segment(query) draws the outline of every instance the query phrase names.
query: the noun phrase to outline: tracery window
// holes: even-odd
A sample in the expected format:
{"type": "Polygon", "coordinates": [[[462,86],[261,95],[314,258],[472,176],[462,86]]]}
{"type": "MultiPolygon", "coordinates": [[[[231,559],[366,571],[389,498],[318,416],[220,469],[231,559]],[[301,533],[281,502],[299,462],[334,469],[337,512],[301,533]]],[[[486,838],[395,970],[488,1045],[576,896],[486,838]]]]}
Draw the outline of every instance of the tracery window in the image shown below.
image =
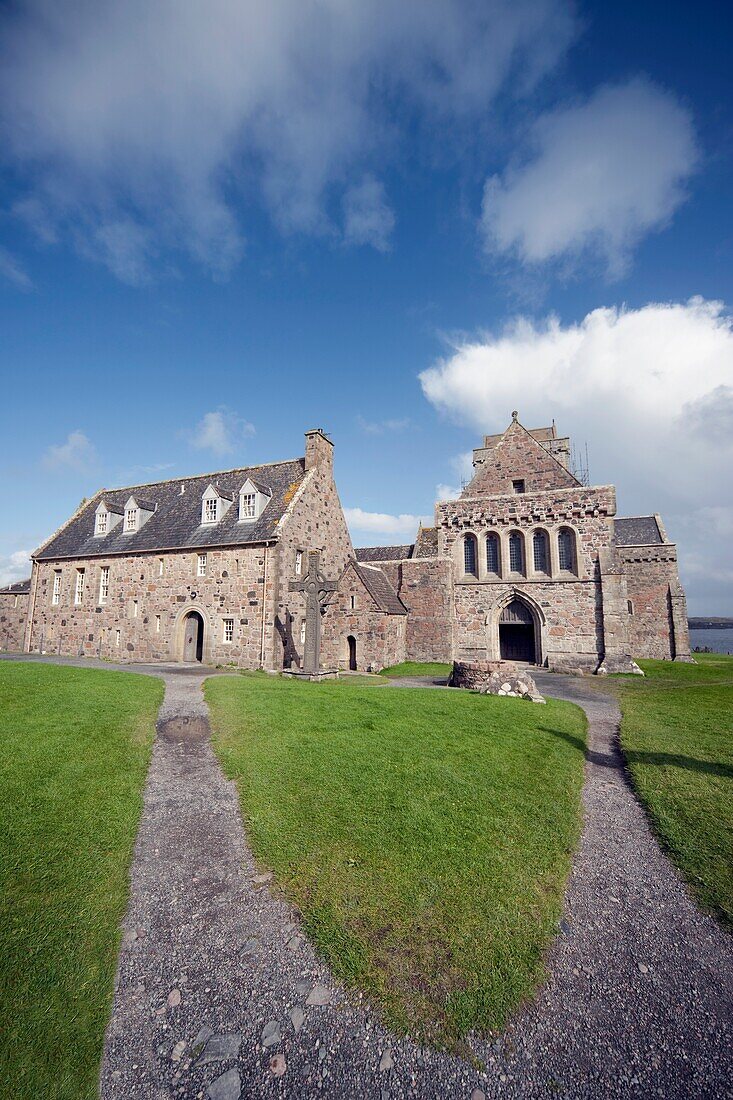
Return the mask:
{"type": "Polygon", "coordinates": [[[568,528],[562,528],[558,534],[558,556],[559,568],[564,571],[576,572],[575,537],[573,531],[568,528]]]}
{"type": "Polygon", "coordinates": [[[533,538],[533,555],[534,569],[536,572],[549,573],[549,551],[547,535],[545,531],[535,531],[533,538]]]}
{"type": "Polygon", "coordinates": [[[477,575],[477,566],[476,539],[474,535],[469,534],[464,537],[463,551],[464,553],[464,572],[468,575],[477,575]]]}
{"type": "Polygon", "coordinates": [[[489,573],[499,574],[499,542],[498,537],[494,534],[488,534],[486,542],[486,568],[489,573]]]}

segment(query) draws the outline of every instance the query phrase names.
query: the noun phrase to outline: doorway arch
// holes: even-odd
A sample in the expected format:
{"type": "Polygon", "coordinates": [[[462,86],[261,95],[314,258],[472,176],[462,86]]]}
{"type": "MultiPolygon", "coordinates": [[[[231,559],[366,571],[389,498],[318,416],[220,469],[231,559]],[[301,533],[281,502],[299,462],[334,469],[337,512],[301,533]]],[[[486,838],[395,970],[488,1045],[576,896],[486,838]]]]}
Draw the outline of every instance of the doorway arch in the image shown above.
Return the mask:
{"type": "Polygon", "coordinates": [[[540,665],[544,663],[544,644],[543,633],[545,619],[541,609],[531,598],[513,588],[499,603],[487,617],[488,636],[487,641],[487,651],[489,660],[503,660],[540,665]]]}
{"type": "Polygon", "coordinates": [[[357,671],[357,645],[355,636],[350,635],[347,637],[348,653],[348,666],[350,671],[357,671]]]}
{"type": "Polygon", "coordinates": [[[204,632],[205,628],[203,616],[197,610],[191,610],[185,616],[183,622],[183,647],[182,660],[187,663],[202,662],[204,647],[204,632]]]}

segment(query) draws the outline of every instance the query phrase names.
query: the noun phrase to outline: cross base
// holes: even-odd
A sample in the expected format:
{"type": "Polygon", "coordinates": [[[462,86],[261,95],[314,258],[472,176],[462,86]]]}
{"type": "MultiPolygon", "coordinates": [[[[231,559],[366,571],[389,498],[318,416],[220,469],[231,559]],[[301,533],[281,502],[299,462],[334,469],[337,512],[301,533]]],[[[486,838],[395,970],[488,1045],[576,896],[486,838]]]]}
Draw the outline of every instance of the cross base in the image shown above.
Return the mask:
{"type": "Polygon", "coordinates": [[[339,675],[339,669],[321,669],[315,672],[308,672],[298,668],[283,669],[283,675],[303,680],[318,681],[329,679],[336,679],[339,675]]]}

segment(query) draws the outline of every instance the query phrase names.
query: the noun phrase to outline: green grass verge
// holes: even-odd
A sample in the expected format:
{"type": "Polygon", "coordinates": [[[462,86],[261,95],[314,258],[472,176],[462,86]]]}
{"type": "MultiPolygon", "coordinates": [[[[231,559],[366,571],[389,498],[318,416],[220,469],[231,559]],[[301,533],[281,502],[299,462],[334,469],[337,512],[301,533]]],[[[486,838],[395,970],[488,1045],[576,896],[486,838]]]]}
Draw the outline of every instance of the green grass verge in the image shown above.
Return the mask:
{"type": "Polygon", "coordinates": [[[110,1012],[119,943],[119,926],[128,898],[128,872],[142,805],[142,790],[149,760],[155,717],[163,696],[163,684],[146,676],[36,664],[0,662],[0,729],[3,750],[0,785],[0,1077],[17,1100],[81,1100],[96,1097],[104,1033],[110,1012]]]}
{"type": "Polygon", "coordinates": [[[216,749],[228,777],[236,779],[246,826],[257,861],[273,871],[286,894],[300,909],[307,931],[337,976],[368,991],[381,1005],[388,1023],[439,1044],[455,1045],[469,1029],[498,1029],[543,975],[543,955],[557,928],[571,855],[579,836],[579,803],[585,747],[585,716],[574,706],[552,700],[545,706],[464,693],[419,690],[375,691],[370,687],[237,678],[206,681],[216,749]]]}
{"type": "Polygon", "coordinates": [[[380,675],[390,678],[415,677],[432,677],[436,679],[447,679],[452,671],[452,664],[436,662],[403,662],[403,663],[383,669],[380,675]]]}
{"type": "Polygon", "coordinates": [[[716,914],[726,926],[733,927],[733,657],[699,654],[694,665],[655,661],[639,661],[647,677],[616,680],[612,686],[618,694],[623,713],[621,740],[635,787],[646,807],[656,833],[686,879],[701,905],[716,914]]]}

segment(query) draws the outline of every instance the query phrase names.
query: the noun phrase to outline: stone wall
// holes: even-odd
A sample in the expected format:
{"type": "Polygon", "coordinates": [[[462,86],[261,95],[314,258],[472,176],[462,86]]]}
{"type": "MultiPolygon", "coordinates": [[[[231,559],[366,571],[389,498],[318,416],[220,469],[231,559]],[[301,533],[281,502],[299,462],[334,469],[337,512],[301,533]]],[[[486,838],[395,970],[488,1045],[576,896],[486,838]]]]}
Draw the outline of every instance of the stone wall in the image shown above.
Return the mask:
{"type": "Polygon", "coordinates": [[[628,602],[630,647],[633,656],[666,660],[673,659],[685,660],[690,658],[690,647],[685,596],[679,582],[676,547],[669,543],[661,545],[621,547],[618,553],[624,564],[628,602]]]}
{"type": "Polygon", "coordinates": [[[9,593],[0,595],[0,651],[7,652],[22,652],[28,612],[29,597],[28,593],[9,593]]]}
{"type": "Polygon", "coordinates": [[[453,622],[454,618],[452,566],[450,560],[438,558],[425,559],[413,559],[398,563],[384,563],[383,570],[388,576],[408,611],[405,642],[406,660],[415,661],[439,661],[450,662],[453,658],[453,622]]]}
{"type": "Polygon", "coordinates": [[[356,655],[357,671],[373,672],[405,661],[405,636],[407,616],[387,613],[379,609],[354,570],[349,568],[342,578],[338,590],[329,601],[323,620],[322,647],[322,663],[324,667],[349,668],[349,635],[356,639],[356,655]]]}

